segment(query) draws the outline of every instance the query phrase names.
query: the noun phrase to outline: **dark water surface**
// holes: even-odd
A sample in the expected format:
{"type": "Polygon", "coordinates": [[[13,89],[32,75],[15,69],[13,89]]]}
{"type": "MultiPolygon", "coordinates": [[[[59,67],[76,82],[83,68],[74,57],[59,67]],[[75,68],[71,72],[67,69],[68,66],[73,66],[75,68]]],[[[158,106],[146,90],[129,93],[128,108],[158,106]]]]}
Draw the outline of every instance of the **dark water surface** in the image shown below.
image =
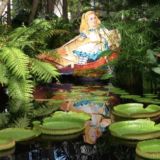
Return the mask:
{"type": "Polygon", "coordinates": [[[96,144],[92,145],[88,144],[83,141],[83,139],[82,135],[73,135],[70,137],[64,137],[69,140],[63,140],[63,137],[60,138],[60,137],[56,140],[54,136],[38,137],[38,138],[31,141],[27,141],[22,143],[17,143],[15,148],[13,149],[15,150],[8,150],[8,153],[7,153],[0,154],[0,160],[139,160],[137,155],[135,153],[135,146],[137,142],[131,141],[121,141],[120,139],[113,137],[110,135],[108,130],[106,130],[103,134],[98,140],[96,144]]]}
{"type": "MultiPolygon", "coordinates": [[[[105,130],[100,138],[98,138],[97,143],[92,145],[84,142],[83,135],[83,133],[71,134],[73,135],[65,136],[52,136],[42,135],[35,139],[29,141],[21,142],[16,143],[16,147],[11,149],[4,152],[0,152],[0,160],[145,160],[135,154],[135,147],[137,143],[136,141],[129,141],[116,138],[110,135],[108,128],[106,128],[106,132],[105,130]]],[[[78,81],[74,79],[74,84],[81,85],[96,85],[100,84],[104,85],[104,82],[96,81],[94,82],[86,81],[82,83],[82,81],[78,82],[78,81]]],[[[67,76],[62,78],[62,83],[66,83],[71,82],[73,81],[73,77],[71,76],[68,78],[67,76]]],[[[105,84],[106,86],[106,81],[105,84]]]]}

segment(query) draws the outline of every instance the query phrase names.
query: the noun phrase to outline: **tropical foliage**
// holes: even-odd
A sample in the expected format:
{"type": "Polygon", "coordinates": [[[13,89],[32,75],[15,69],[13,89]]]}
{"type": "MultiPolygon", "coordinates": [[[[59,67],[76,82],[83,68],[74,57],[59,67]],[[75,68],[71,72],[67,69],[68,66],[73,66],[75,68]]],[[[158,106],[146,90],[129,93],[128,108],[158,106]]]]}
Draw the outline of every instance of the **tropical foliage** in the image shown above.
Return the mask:
{"type": "MultiPolygon", "coordinates": [[[[1,25],[1,29],[0,48],[0,85],[4,88],[10,99],[7,106],[9,113],[5,114],[4,112],[3,116],[5,120],[1,119],[4,123],[1,122],[1,127],[6,125],[6,121],[10,123],[10,126],[25,127],[30,124],[31,117],[36,117],[39,111],[42,115],[42,110],[43,106],[39,104],[36,108],[33,99],[34,86],[39,83],[47,83],[51,82],[53,78],[59,81],[58,78],[59,74],[54,66],[51,65],[42,61],[38,60],[37,55],[45,53],[51,54],[55,58],[60,58],[58,54],[52,49],[52,50],[47,49],[47,42],[46,44],[47,39],[53,36],[60,34],[64,34],[68,33],[67,31],[53,28],[52,23],[43,19],[37,19],[28,27],[22,24],[22,26],[12,30],[12,28],[6,25],[1,25]],[[34,109],[38,111],[35,114],[34,109]]],[[[49,107],[44,109],[47,110],[47,114],[53,112],[53,108],[49,107]]]]}

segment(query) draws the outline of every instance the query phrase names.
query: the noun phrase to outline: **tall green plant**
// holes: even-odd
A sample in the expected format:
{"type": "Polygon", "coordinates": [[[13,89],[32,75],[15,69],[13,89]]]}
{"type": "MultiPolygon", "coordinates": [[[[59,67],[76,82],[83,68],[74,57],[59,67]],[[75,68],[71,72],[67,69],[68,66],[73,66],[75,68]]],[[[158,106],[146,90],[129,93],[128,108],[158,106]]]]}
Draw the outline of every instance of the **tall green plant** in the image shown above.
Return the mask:
{"type": "MultiPolygon", "coordinates": [[[[33,85],[33,81],[40,80],[44,82],[51,82],[52,78],[58,79],[59,74],[56,69],[56,68],[49,64],[38,60],[36,56],[45,52],[54,52],[46,50],[46,45],[45,43],[46,37],[63,33],[67,32],[63,30],[53,29],[51,23],[45,20],[35,21],[30,27],[23,26],[13,30],[9,34],[4,36],[4,38],[1,38],[0,57],[0,83],[8,89],[9,96],[13,98],[24,99],[32,98],[32,94],[34,86],[33,85]]],[[[52,56],[57,56],[55,52],[52,56]]]]}
{"type": "Polygon", "coordinates": [[[24,26],[11,30],[11,27],[5,25],[1,25],[0,28],[1,35],[0,40],[0,83],[6,90],[10,99],[6,107],[7,111],[0,119],[1,122],[0,127],[12,126],[13,127],[26,127],[30,125],[30,121],[38,115],[38,111],[42,114],[43,109],[43,116],[53,112],[54,110],[53,106],[47,106],[44,104],[39,104],[35,105],[35,101],[33,101],[34,84],[39,82],[44,83],[52,82],[52,78],[54,78],[58,81],[59,74],[56,68],[49,64],[42,61],[38,60],[37,55],[44,53],[50,54],[55,58],[60,58],[57,53],[53,50],[47,49],[47,39],[52,36],[64,34],[68,33],[67,31],[53,28],[53,23],[42,19],[37,19],[28,27],[24,26]]]}
{"type": "Polygon", "coordinates": [[[117,58],[109,63],[114,67],[114,73],[120,84],[124,86],[128,85],[134,85],[141,86],[142,88],[143,76],[143,71],[144,73],[146,67],[149,60],[148,56],[147,55],[147,49],[152,48],[156,45],[157,45],[157,41],[159,33],[156,25],[160,23],[154,18],[155,19],[149,19],[150,16],[153,17],[153,15],[151,16],[149,11],[152,9],[147,8],[145,9],[141,6],[137,6],[137,7],[126,10],[119,11],[116,15],[116,16],[111,20],[115,22],[110,25],[109,23],[106,23],[106,26],[108,26],[113,29],[118,29],[119,33],[121,34],[121,38],[120,53],[117,58]],[[148,18],[146,18],[144,10],[148,13],[148,18]],[[140,10],[141,12],[143,8],[143,12],[141,14],[140,10]],[[124,17],[124,19],[122,19],[122,14],[124,17]]]}

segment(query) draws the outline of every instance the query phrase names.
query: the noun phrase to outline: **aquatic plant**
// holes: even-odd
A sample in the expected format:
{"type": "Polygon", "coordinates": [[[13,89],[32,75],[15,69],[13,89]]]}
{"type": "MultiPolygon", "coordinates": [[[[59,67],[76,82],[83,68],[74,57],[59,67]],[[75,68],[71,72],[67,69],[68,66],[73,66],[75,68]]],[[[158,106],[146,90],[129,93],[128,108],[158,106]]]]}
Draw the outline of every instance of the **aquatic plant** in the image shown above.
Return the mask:
{"type": "Polygon", "coordinates": [[[126,139],[141,140],[147,139],[151,139],[155,138],[160,137],[160,125],[156,124],[155,126],[155,122],[145,119],[136,119],[138,120],[123,121],[114,123],[109,126],[110,133],[114,136],[126,139]]]}
{"type": "Polygon", "coordinates": [[[0,151],[5,150],[7,150],[14,147],[15,145],[15,140],[9,137],[0,137],[0,151]]]}
{"type": "Polygon", "coordinates": [[[155,139],[153,140],[147,140],[139,142],[136,147],[136,152],[139,156],[149,159],[153,159],[151,160],[156,159],[160,159],[160,141],[159,139],[155,139]]]}
{"type": "Polygon", "coordinates": [[[154,117],[160,115],[160,107],[157,105],[151,104],[153,105],[148,105],[145,109],[144,106],[142,103],[125,103],[127,104],[122,104],[115,106],[114,107],[112,113],[116,115],[121,117],[132,118],[149,118],[154,117]]]}
{"type": "Polygon", "coordinates": [[[84,125],[85,121],[90,119],[90,116],[87,114],[83,113],[69,112],[58,111],[54,113],[52,117],[48,117],[44,119],[42,125],[40,121],[34,121],[33,124],[34,128],[41,131],[43,134],[56,135],[64,135],[76,133],[81,131],[84,130],[84,125]]]}

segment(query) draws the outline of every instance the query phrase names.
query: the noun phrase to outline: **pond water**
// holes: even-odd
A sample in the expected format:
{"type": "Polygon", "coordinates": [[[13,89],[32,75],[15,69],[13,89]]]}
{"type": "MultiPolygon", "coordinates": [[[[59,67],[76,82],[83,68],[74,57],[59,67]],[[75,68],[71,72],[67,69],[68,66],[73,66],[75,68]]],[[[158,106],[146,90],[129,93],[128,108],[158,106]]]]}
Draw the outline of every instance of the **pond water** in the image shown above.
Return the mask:
{"type": "MultiPolygon", "coordinates": [[[[42,135],[36,138],[29,141],[21,142],[16,143],[16,147],[6,151],[0,153],[0,160],[105,160],[103,159],[110,160],[144,160],[144,159],[135,154],[135,147],[138,141],[129,141],[116,138],[110,135],[108,128],[107,126],[100,137],[97,140],[95,144],[89,144],[84,141],[84,132],[74,134],[66,136],[50,136],[42,135]]],[[[43,96],[47,92],[54,92],[56,87],[43,87],[45,86],[37,88],[38,93],[37,96],[43,96]]],[[[107,84],[102,82],[98,81],[93,82],[85,81],[85,83],[75,81],[76,85],[98,85],[102,86],[107,84]]],[[[65,79],[63,79],[64,86],[63,90],[66,90],[71,87],[71,84],[67,82],[73,81],[72,77],[65,79]]],[[[57,90],[62,88],[56,88],[57,90]]]]}

